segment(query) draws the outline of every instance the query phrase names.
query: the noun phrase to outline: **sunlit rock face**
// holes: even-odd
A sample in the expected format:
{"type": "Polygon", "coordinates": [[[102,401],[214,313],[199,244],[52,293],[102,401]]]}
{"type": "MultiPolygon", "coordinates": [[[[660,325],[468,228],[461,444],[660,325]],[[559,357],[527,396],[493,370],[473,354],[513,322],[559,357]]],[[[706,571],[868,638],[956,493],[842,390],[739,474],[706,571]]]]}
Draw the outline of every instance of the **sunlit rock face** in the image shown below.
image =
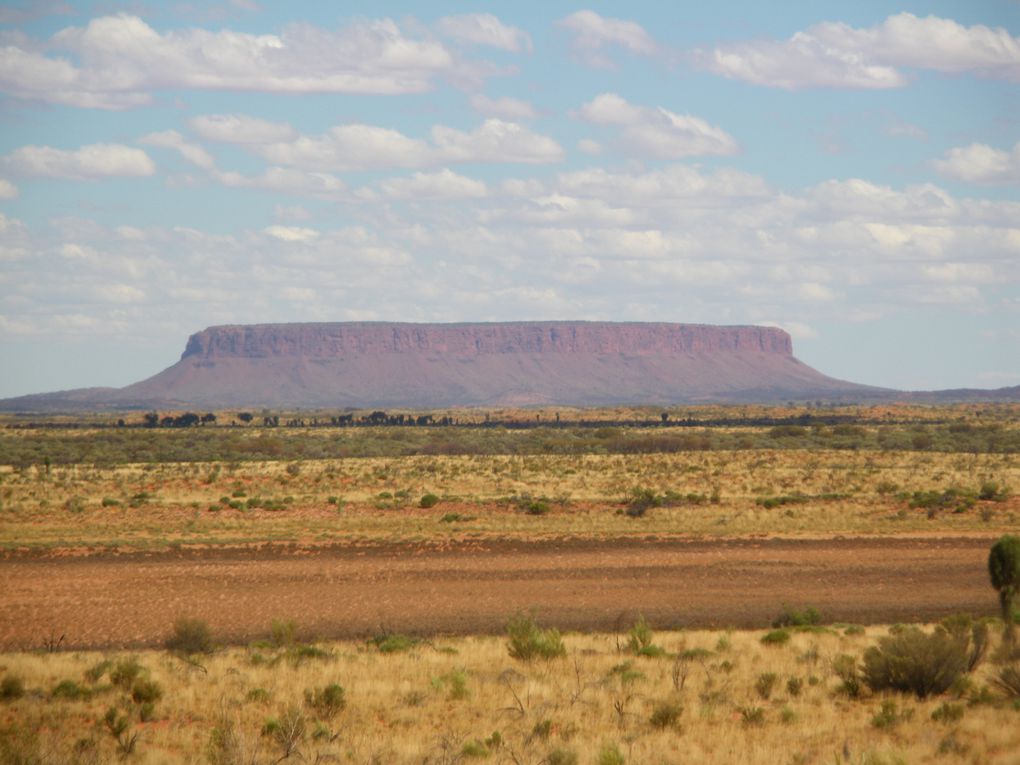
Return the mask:
{"type": "Polygon", "coordinates": [[[826,377],[793,357],[790,335],[774,327],[559,321],[537,322],[430,324],[370,322],[366,323],[273,324],[212,327],[192,335],[179,362],[151,378],[118,391],[117,396],[136,401],[169,401],[204,407],[260,406],[317,407],[428,407],[562,404],[566,405],[653,404],[718,401],[761,401],[863,395],[872,389],[826,377]]]}

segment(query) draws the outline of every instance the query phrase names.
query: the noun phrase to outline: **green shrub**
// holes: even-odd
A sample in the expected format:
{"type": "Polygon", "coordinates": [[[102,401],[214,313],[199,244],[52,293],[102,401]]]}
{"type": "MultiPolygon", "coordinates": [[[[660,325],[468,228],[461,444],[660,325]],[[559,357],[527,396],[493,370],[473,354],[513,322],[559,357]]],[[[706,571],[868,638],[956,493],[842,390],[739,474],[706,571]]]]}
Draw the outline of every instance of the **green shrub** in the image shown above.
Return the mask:
{"type": "Polygon", "coordinates": [[[912,717],[913,710],[901,709],[898,708],[896,702],[891,699],[886,699],[881,702],[881,706],[872,719],[872,726],[879,729],[889,729],[912,717]]]}
{"type": "Polygon", "coordinates": [[[628,647],[631,652],[637,655],[652,657],[662,656],[666,653],[664,649],[652,643],[654,634],[650,627],[642,615],[629,632],[628,647]]]}
{"type": "Polygon", "coordinates": [[[306,705],[313,710],[320,719],[330,720],[346,707],[345,689],[335,682],[322,688],[311,690],[306,690],[304,695],[306,705]]]}
{"type": "Polygon", "coordinates": [[[863,656],[863,675],[865,683],[874,691],[891,690],[914,693],[920,698],[944,692],[966,672],[968,660],[968,643],[941,629],[928,634],[915,627],[909,627],[899,633],[882,638],[877,646],[870,647],[863,656]]]}
{"type": "Polygon", "coordinates": [[[788,630],[784,629],[776,629],[766,634],[761,638],[761,642],[766,645],[784,645],[789,642],[791,636],[788,630]]]}
{"type": "Polygon", "coordinates": [[[815,608],[810,606],[802,610],[798,610],[785,605],[782,614],[772,621],[772,627],[776,628],[789,627],[811,626],[820,624],[822,620],[821,613],[815,608]]]}
{"type": "Polygon", "coordinates": [[[529,661],[536,658],[549,659],[565,656],[566,650],[559,632],[555,629],[541,630],[532,618],[517,616],[507,624],[508,641],[508,651],[511,657],[525,661],[529,661]]]}
{"type": "Polygon", "coordinates": [[[417,645],[419,641],[417,639],[401,634],[383,634],[375,637],[371,640],[381,653],[393,653],[405,651],[410,649],[417,645]]]}
{"type": "Polygon", "coordinates": [[[992,678],[992,682],[1007,698],[1016,699],[1020,699],[1020,664],[1012,664],[1001,668],[997,674],[992,678]]]}
{"type": "Polygon", "coordinates": [[[984,481],[981,486],[978,493],[978,499],[985,501],[1003,502],[1009,497],[1009,491],[1007,487],[995,481],[984,481]]]}
{"type": "Polygon", "coordinates": [[[963,718],[965,709],[964,705],[946,702],[942,704],[931,713],[931,719],[934,721],[947,723],[956,722],[963,718]]]}
{"type": "Polygon", "coordinates": [[[671,701],[665,701],[655,704],[649,721],[653,727],[662,729],[675,726],[678,722],[683,710],[682,704],[671,701]]]}
{"type": "Polygon", "coordinates": [[[769,672],[760,674],[756,680],[755,685],[755,689],[759,696],[764,700],[769,699],[778,679],[778,674],[769,672]]]}
{"type": "Polygon", "coordinates": [[[110,671],[109,676],[112,683],[126,691],[131,688],[135,680],[140,676],[144,669],[138,661],[136,657],[130,656],[116,662],[110,671]]]}
{"type": "Polygon", "coordinates": [[[566,749],[558,748],[549,752],[545,759],[546,765],[578,765],[579,760],[576,752],[566,749]]]}
{"type": "Polygon", "coordinates": [[[833,659],[831,664],[833,672],[840,678],[841,683],[837,690],[851,698],[858,698],[862,691],[862,684],[857,661],[855,657],[847,654],[840,654],[833,659]]]}
{"type": "Polygon", "coordinates": [[[21,678],[13,675],[5,675],[0,682],[0,700],[5,701],[11,701],[21,698],[24,694],[24,684],[21,678]]]}
{"type": "Polygon", "coordinates": [[[203,654],[210,654],[214,649],[210,628],[207,622],[199,619],[182,617],[174,623],[173,632],[165,642],[166,650],[186,655],[203,654]]]}
{"type": "Polygon", "coordinates": [[[438,496],[431,493],[427,493],[420,498],[419,507],[426,509],[431,508],[438,504],[440,500],[438,496]]]}
{"type": "Polygon", "coordinates": [[[51,697],[55,699],[76,700],[89,698],[91,694],[90,690],[82,687],[73,680],[66,679],[57,684],[51,692],[51,697]]]}
{"type": "Polygon", "coordinates": [[[644,488],[634,489],[627,503],[625,510],[626,514],[630,517],[640,517],[644,516],[648,509],[662,506],[665,499],[650,489],[644,488]]]}
{"type": "Polygon", "coordinates": [[[739,709],[743,724],[750,726],[759,726],[764,724],[765,720],[765,713],[763,707],[752,706],[748,707],[742,707],[739,709]]]}
{"type": "Polygon", "coordinates": [[[143,678],[139,678],[133,683],[131,694],[133,700],[138,704],[154,703],[162,697],[163,691],[160,685],[155,681],[143,678]]]}
{"type": "Polygon", "coordinates": [[[597,759],[597,765],[624,765],[625,760],[617,745],[613,744],[606,744],[600,750],[597,759]]]}

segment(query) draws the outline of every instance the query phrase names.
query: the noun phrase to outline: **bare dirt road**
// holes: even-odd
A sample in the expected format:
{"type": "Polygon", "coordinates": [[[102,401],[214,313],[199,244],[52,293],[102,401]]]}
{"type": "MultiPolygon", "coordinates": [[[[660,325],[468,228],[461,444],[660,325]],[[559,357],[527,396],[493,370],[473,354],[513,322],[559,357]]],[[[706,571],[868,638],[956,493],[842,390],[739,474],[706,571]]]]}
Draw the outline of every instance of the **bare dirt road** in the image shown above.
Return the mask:
{"type": "Polygon", "coordinates": [[[926,621],[959,611],[991,615],[998,601],[988,582],[986,563],[991,538],[951,537],[943,538],[900,538],[568,541],[463,543],[442,548],[419,546],[223,549],[77,556],[14,554],[0,560],[0,649],[33,649],[64,635],[62,648],[159,645],[181,615],[205,619],[222,640],[238,641],[266,634],[272,619],[293,619],[306,637],[354,637],[389,631],[416,633],[497,632],[515,612],[536,611],[540,622],[566,629],[614,629],[642,614],[655,626],[765,627],[785,606],[816,606],[829,620],[859,623],[926,621]]]}

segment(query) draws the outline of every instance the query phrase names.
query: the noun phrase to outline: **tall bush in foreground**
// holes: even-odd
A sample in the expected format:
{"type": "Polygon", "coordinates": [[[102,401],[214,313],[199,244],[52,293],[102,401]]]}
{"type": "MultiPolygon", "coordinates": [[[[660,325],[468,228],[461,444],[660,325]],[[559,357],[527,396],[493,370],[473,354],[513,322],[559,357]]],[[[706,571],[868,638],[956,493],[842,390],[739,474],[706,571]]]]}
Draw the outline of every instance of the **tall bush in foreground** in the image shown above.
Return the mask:
{"type": "Polygon", "coordinates": [[[1016,599],[1020,589],[1020,537],[1005,534],[992,547],[989,554],[988,566],[991,584],[998,591],[1003,620],[1005,624],[1004,638],[1008,643],[1013,644],[1015,632],[1013,612],[1016,599]]]}
{"type": "Polygon", "coordinates": [[[508,641],[508,651],[511,657],[526,661],[536,658],[551,659],[566,655],[566,650],[559,632],[555,629],[542,630],[531,618],[519,615],[510,620],[507,626],[508,641]]]}
{"type": "Polygon", "coordinates": [[[941,629],[929,634],[915,626],[881,639],[878,645],[868,649],[863,656],[863,679],[873,691],[891,690],[913,693],[920,698],[945,692],[967,670],[969,658],[969,641],[941,629]]]}

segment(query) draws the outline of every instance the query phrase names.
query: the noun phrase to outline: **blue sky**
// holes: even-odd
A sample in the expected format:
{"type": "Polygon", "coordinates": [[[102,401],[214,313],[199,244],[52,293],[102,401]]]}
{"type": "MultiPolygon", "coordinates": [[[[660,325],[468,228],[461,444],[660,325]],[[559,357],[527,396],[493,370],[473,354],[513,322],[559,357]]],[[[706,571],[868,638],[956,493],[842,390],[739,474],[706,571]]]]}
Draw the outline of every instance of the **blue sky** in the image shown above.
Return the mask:
{"type": "Polygon", "coordinates": [[[579,319],[778,324],[792,333],[797,357],[835,377],[907,389],[1020,385],[1020,2],[701,4],[623,3],[262,3],[238,0],[222,3],[6,3],[0,10],[0,350],[4,358],[0,396],[137,381],[176,361],[189,334],[212,324],[344,320],[457,321],[579,319]]]}

